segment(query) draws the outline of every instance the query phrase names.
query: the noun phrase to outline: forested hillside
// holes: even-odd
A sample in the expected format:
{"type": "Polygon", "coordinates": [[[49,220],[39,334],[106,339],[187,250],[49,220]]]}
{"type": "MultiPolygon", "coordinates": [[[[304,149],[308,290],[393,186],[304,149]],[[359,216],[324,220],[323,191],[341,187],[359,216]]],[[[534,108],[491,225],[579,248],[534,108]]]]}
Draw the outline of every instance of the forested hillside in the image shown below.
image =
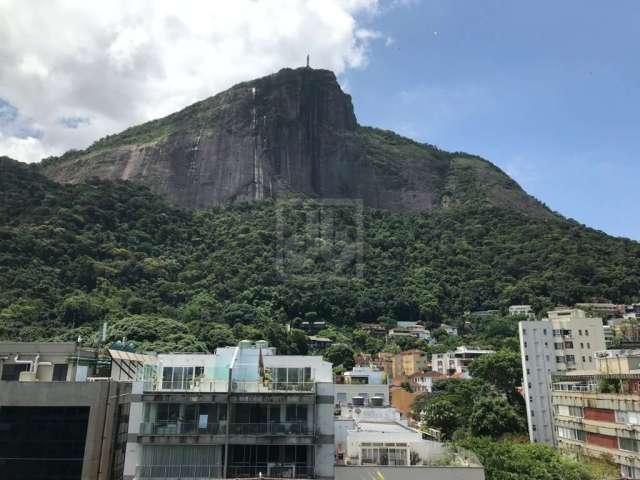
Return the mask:
{"type": "Polygon", "coordinates": [[[268,201],[206,211],[180,211],[139,185],[123,182],[94,181],[76,185],[57,185],[39,174],[35,168],[4,158],[0,160],[0,339],[76,338],[80,333],[90,342],[102,321],[109,320],[111,338],[126,335],[144,342],[146,347],[205,350],[241,337],[266,337],[286,352],[303,349],[304,339],[295,328],[287,334],[285,324],[294,326],[303,319],[324,319],[350,336],[357,322],[412,320],[459,322],[463,311],[530,303],[539,311],[556,304],[604,300],[625,302],[640,301],[640,243],[615,238],[560,218],[536,219],[511,210],[483,207],[450,208],[421,214],[403,214],[355,208],[348,205],[319,207],[314,201],[279,204],[268,201]]]}

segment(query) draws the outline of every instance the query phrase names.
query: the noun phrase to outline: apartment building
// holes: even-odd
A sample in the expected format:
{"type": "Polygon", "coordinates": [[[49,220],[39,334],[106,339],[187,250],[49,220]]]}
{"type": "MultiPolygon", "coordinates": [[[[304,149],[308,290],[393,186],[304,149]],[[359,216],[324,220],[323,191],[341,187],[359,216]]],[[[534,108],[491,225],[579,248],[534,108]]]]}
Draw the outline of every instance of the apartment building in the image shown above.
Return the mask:
{"type": "Polygon", "coordinates": [[[431,361],[431,370],[439,373],[443,375],[457,374],[463,378],[470,378],[469,367],[474,360],[483,355],[494,353],[494,350],[479,349],[475,349],[464,346],[459,346],[456,350],[438,354],[433,354],[431,361]]]}
{"type": "Polygon", "coordinates": [[[555,443],[551,404],[550,377],[552,373],[583,369],[595,369],[594,353],[606,349],[602,319],[588,317],[584,310],[576,309],[558,309],[548,312],[547,318],[540,321],[519,321],[519,335],[523,373],[523,388],[527,409],[527,416],[530,441],[544,443],[554,447],[555,443]]]}
{"type": "Polygon", "coordinates": [[[375,364],[378,368],[386,373],[389,378],[399,378],[406,377],[420,371],[425,370],[428,366],[428,354],[421,350],[413,349],[397,353],[383,352],[379,352],[375,364]]]}
{"type": "Polygon", "coordinates": [[[264,342],[241,341],[237,347],[218,348],[214,354],[159,354],[153,363],[142,366],[141,380],[134,383],[130,410],[124,474],[124,480],[191,478],[203,479],[261,477],[290,478],[333,478],[334,450],[333,424],[334,390],[331,365],[318,356],[280,356],[264,342]]]}
{"type": "Polygon", "coordinates": [[[552,401],[558,448],[566,452],[597,457],[603,456],[619,465],[621,479],[640,479],[640,350],[600,352],[596,358],[597,368],[589,370],[577,370],[552,374],[552,401]]]}
{"type": "Polygon", "coordinates": [[[336,405],[389,405],[389,387],[387,383],[388,378],[385,372],[371,366],[356,366],[350,371],[344,373],[344,383],[335,383],[335,401],[336,405]]]}
{"type": "Polygon", "coordinates": [[[112,368],[111,358],[100,356],[95,350],[84,348],[73,342],[63,343],[30,343],[0,342],[0,478],[4,480],[106,480],[122,478],[123,452],[126,435],[126,425],[121,425],[121,419],[127,416],[130,384],[116,380],[112,372],[120,378],[127,375],[117,367],[112,368]]]}

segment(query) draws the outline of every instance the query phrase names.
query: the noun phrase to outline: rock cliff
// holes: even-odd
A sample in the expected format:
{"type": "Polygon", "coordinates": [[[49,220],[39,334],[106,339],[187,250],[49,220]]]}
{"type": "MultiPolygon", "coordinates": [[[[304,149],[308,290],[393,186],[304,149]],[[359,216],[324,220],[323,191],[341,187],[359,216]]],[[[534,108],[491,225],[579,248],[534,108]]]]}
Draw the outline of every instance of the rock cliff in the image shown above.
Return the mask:
{"type": "Polygon", "coordinates": [[[478,157],[466,154],[444,152],[432,146],[418,143],[390,132],[358,125],[350,97],[342,91],[332,71],[307,68],[282,70],[272,75],[240,84],[167,117],[130,128],[119,134],[103,138],[84,151],[75,151],[42,162],[40,171],[60,183],[76,183],[93,177],[130,180],[144,184],[179,206],[189,208],[206,208],[236,201],[257,201],[294,194],[325,198],[361,198],[366,206],[399,211],[422,211],[459,204],[480,202],[518,209],[536,216],[552,215],[549,210],[522,190],[513,180],[492,164],[478,157]]]}

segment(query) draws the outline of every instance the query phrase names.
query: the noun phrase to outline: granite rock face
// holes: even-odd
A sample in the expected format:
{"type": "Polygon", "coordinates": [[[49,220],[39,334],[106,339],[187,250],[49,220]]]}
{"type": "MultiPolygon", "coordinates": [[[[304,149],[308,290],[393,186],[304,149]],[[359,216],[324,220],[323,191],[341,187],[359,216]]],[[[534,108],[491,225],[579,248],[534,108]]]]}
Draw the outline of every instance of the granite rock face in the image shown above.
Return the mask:
{"type": "Polygon", "coordinates": [[[357,125],[350,96],[342,91],[332,71],[307,68],[281,70],[275,74],[238,85],[167,117],[134,127],[99,141],[84,151],[73,152],[42,162],[41,169],[48,177],[62,183],[77,183],[93,177],[138,182],[165,196],[176,205],[187,208],[205,208],[236,201],[257,201],[296,193],[312,197],[362,199],[366,206],[402,211],[421,211],[469,202],[482,202],[515,208],[539,216],[551,213],[495,166],[480,158],[464,154],[450,154],[428,145],[417,143],[390,132],[357,125]]]}

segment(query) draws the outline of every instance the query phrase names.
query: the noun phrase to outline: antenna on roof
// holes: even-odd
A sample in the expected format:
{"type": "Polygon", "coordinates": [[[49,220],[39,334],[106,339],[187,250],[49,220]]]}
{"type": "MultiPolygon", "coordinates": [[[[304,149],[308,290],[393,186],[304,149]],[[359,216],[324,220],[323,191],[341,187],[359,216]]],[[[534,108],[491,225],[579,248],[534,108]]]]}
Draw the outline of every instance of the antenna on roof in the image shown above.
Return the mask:
{"type": "Polygon", "coordinates": [[[310,56],[311,55],[307,54],[307,58],[306,65],[307,68],[310,68],[310,56]]]}

